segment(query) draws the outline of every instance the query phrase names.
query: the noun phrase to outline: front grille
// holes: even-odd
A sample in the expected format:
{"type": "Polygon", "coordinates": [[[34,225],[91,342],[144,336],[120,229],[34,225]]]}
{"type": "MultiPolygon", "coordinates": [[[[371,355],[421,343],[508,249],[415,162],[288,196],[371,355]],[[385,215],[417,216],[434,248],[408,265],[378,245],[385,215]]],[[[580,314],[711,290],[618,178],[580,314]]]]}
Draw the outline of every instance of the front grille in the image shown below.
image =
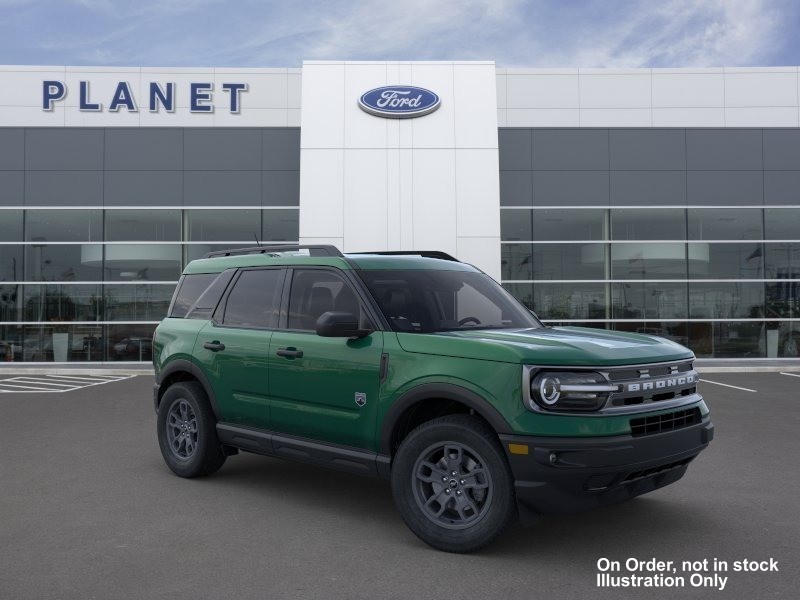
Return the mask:
{"type": "Polygon", "coordinates": [[[636,437],[661,433],[688,427],[701,422],[701,417],[700,411],[696,406],[694,408],[668,413],[631,419],[630,424],[632,436],[636,437]]]}
{"type": "Polygon", "coordinates": [[[693,368],[692,361],[679,361],[672,363],[663,363],[655,365],[643,365],[636,367],[613,368],[608,371],[609,380],[613,383],[618,385],[618,390],[610,394],[609,406],[630,406],[668,401],[691,395],[696,393],[697,372],[693,368]]]}
{"type": "Polygon", "coordinates": [[[691,372],[693,368],[693,364],[691,360],[686,360],[668,363],[661,363],[653,365],[649,364],[645,364],[638,366],[613,368],[609,370],[609,376],[612,382],[639,379],[644,371],[652,378],[684,373],[691,372]]]}
{"type": "Polygon", "coordinates": [[[643,470],[633,472],[626,476],[622,483],[628,483],[652,476],[660,474],[670,470],[682,467],[688,464],[695,457],[690,457],[690,458],[675,462],[658,466],[643,470]]]}

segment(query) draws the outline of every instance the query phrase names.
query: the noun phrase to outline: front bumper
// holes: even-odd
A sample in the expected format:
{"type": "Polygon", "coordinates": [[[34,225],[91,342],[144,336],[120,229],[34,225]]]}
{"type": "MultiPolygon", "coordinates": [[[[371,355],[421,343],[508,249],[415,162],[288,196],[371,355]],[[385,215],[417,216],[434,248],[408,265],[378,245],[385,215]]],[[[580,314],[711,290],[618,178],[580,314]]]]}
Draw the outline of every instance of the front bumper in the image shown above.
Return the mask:
{"type": "Polygon", "coordinates": [[[707,415],[700,423],[685,428],[653,435],[577,438],[499,435],[513,472],[520,518],[524,523],[533,521],[538,514],[565,514],[622,501],[651,491],[674,482],[682,477],[688,465],[713,439],[714,427],[707,415]]]}

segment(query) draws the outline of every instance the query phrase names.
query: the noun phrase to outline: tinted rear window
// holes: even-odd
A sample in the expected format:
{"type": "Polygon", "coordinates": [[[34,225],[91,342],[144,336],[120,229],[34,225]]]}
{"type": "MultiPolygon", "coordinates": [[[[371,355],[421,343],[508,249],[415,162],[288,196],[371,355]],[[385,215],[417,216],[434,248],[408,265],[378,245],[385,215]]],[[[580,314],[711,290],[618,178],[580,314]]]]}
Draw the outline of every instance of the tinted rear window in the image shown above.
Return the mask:
{"type": "Polygon", "coordinates": [[[218,276],[218,272],[209,274],[191,274],[183,276],[176,291],[169,317],[183,318],[201,295],[218,276]]]}
{"type": "Polygon", "coordinates": [[[276,326],[279,307],[279,294],[282,288],[284,273],[282,269],[243,270],[235,282],[226,302],[223,320],[224,325],[233,327],[254,328],[271,328],[276,326]]]}

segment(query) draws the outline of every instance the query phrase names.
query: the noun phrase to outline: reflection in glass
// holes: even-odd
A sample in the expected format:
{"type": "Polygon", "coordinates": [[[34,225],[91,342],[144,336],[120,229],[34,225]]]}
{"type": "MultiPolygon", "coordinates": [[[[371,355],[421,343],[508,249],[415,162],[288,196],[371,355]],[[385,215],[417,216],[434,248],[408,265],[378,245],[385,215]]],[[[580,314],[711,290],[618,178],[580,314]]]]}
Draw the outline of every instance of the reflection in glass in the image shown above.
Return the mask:
{"type": "Polygon", "coordinates": [[[127,324],[107,326],[107,360],[114,361],[126,361],[147,362],[152,360],[152,338],[156,325],[150,324],[127,324]]]}
{"type": "Polygon", "coordinates": [[[254,242],[261,237],[261,211],[257,209],[237,210],[200,210],[194,209],[185,211],[188,235],[186,239],[190,241],[240,241],[254,242]]]}
{"type": "Polygon", "coordinates": [[[524,220],[529,212],[532,223],[532,237],[526,238],[534,241],[603,240],[607,238],[606,231],[606,217],[607,211],[587,209],[578,211],[574,210],[544,209],[546,210],[521,211],[505,211],[503,212],[520,213],[520,220],[524,220]]]}
{"type": "Polygon", "coordinates": [[[0,282],[9,281],[17,281],[21,280],[23,273],[23,246],[9,245],[0,245],[0,282]]]}
{"type": "Polygon", "coordinates": [[[686,240],[686,213],[684,209],[653,208],[655,209],[615,209],[611,211],[612,240],[686,240]]]}
{"type": "Polygon", "coordinates": [[[704,248],[708,255],[706,260],[689,260],[689,278],[716,279],[761,279],[764,273],[763,252],[763,247],[761,243],[711,243],[707,244],[689,244],[690,252],[694,246],[704,248]]]}
{"type": "Polygon", "coordinates": [[[706,263],[708,259],[706,245],[698,244],[690,245],[688,249],[686,244],[676,243],[643,243],[611,244],[611,270],[613,279],[686,279],[687,251],[690,265],[696,262],[706,263]]]}
{"type": "Polygon", "coordinates": [[[98,321],[103,319],[101,288],[95,285],[26,285],[24,296],[24,321],[56,322],[65,321],[98,321]]]}
{"type": "Polygon", "coordinates": [[[26,326],[24,330],[23,349],[22,347],[23,360],[31,362],[59,362],[98,361],[103,360],[104,350],[104,342],[102,334],[102,326],[89,324],[79,325],[42,324],[35,326],[26,326]]]}
{"type": "Polygon", "coordinates": [[[503,244],[501,250],[501,271],[503,280],[538,280],[585,279],[605,279],[605,254],[607,245],[602,243],[595,244],[503,244]]]}
{"type": "Polygon", "coordinates": [[[101,270],[103,245],[99,244],[80,244],[62,245],[32,244],[25,247],[26,281],[102,281],[102,274],[101,270]]]}
{"type": "MultiPolygon", "coordinates": [[[[115,244],[105,246],[105,280],[110,281],[134,280],[149,281],[177,281],[181,272],[181,246],[177,244],[115,244]]],[[[102,258],[96,248],[83,246],[86,250],[92,251],[91,260],[93,264],[99,264],[102,258]]],[[[86,261],[90,258],[85,256],[86,261]]]]}
{"type": "Polygon", "coordinates": [[[765,243],[766,253],[766,278],[779,280],[765,282],[767,308],[766,317],[800,317],[800,243],[765,243]]]}
{"type": "Polygon", "coordinates": [[[785,321],[781,322],[767,324],[767,355],[770,359],[772,357],[785,358],[797,358],[800,354],[800,322],[794,322],[785,321]]]}
{"type": "Polygon", "coordinates": [[[181,211],[177,209],[161,210],[122,210],[106,210],[106,228],[105,237],[106,241],[181,241],[181,211]]]}
{"type": "Polygon", "coordinates": [[[23,231],[22,221],[23,222],[22,210],[0,210],[0,242],[13,242],[22,241],[23,231]]]}
{"type": "Polygon", "coordinates": [[[500,213],[501,225],[501,240],[506,241],[529,241],[533,240],[533,218],[531,210],[511,210],[501,209],[500,213]]]}
{"type": "Polygon", "coordinates": [[[4,284],[0,283],[0,322],[16,321],[20,320],[22,300],[22,286],[10,284],[4,284]]]}
{"type": "Polygon", "coordinates": [[[175,288],[173,284],[137,284],[135,285],[110,285],[104,286],[105,298],[105,316],[103,320],[110,321],[159,321],[165,317],[175,288]]]}
{"type": "Polygon", "coordinates": [[[640,282],[612,284],[612,317],[623,319],[674,319],[685,318],[687,310],[687,285],[683,283],[640,282]]]}
{"type": "Polygon", "coordinates": [[[22,344],[23,336],[23,327],[14,325],[0,324],[0,363],[19,362],[23,360],[23,348],[22,344]]]}
{"type": "Polygon", "coordinates": [[[529,310],[534,310],[533,289],[533,283],[506,283],[502,285],[509,293],[526,306],[529,310]]]}
{"type": "Polygon", "coordinates": [[[77,210],[49,210],[27,210],[25,218],[25,237],[26,241],[43,242],[57,242],[76,241],[99,242],[103,240],[102,221],[102,211],[97,209],[77,210]]]}
{"type": "Polygon", "coordinates": [[[263,225],[261,241],[292,241],[297,242],[299,239],[299,209],[274,209],[274,210],[263,210],[263,225]]]}
{"type": "Polygon", "coordinates": [[[703,282],[689,284],[689,317],[696,319],[707,318],[711,319],[736,318],[764,318],[764,284],[757,282],[703,282]]]}
{"type": "Polygon", "coordinates": [[[698,357],[729,358],[762,358],[766,357],[767,337],[767,329],[764,322],[689,322],[689,346],[698,357]]]}
{"type": "Polygon", "coordinates": [[[564,321],[579,319],[602,319],[607,318],[606,311],[607,302],[606,285],[601,283],[583,283],[561,284],[542,283],[536,282],[533,287],[533,309],[541,319],[564,321]]]}
{"type": "Polygon", "coordinates": [[[765,215],[765,239],[790,240],[800,240],[800,208],[769,208],[764,209],[765,215]]]}
{"type": "Polygon", "coordinates": [[[696,240],[762,240],[762,209],[702,208],[704,209],[689,209],[689,239],[696,240]]]}

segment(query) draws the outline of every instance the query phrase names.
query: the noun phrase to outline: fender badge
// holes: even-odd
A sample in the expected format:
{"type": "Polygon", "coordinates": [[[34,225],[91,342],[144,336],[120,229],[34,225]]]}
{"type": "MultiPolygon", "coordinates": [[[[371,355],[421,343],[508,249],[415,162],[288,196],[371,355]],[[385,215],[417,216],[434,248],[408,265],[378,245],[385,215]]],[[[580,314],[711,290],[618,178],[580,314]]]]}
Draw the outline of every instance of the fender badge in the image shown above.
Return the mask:
{"type": "Polygon", "coordinates": [[[355,403],[360,407],[361,407],[365,406],[366,402],[366,394],[361,392],[356,392],[355,395],[355,403]]]}

